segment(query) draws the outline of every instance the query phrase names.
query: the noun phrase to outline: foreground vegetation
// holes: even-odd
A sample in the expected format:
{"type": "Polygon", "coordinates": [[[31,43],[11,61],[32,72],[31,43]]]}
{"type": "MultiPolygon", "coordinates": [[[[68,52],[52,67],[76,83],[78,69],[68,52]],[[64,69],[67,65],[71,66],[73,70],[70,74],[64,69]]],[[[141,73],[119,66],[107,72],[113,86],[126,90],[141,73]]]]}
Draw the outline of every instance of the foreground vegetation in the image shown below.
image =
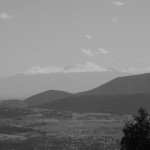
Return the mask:
{"type": "Polygon", "coordinates": [[[0,141],[0,144],[1,150],[10,150],[14,149],[17,150],[117,150],[117,149],[119,150],[119,140],[115,139],[111,137],[103,137],[99,138],[91,137],[80,138],[66,137],[48,137],[46,138],[35,138],[29,139],[22,141],[0,141]]]}
{"type": "Polygon", "coordinates": [[[133,116],[133,120],[131,121],[126,122],[124,127],[123,130],[124,135],[121,140],[121,150],[149,150],[150,148],[150,117],[148,113],[147,113],[145,109],[139,107],[138,114],[133,116]]]}
{"type": "Polygon", "coordinates": [[[18,108],[12,107],[14,108],[1,108],[0,113],[1,111],[0,118],[0,149],[3,150],[13,150],[11,149],[18,150],[120,150],[120,141],[122,134],[121,130],[122,130],[123,125],[126,120],[131,119],[129,115],[104,114],[102,113],[87,113],[81,114],[68,111],[55,110],[36,108],[18,108]]]}

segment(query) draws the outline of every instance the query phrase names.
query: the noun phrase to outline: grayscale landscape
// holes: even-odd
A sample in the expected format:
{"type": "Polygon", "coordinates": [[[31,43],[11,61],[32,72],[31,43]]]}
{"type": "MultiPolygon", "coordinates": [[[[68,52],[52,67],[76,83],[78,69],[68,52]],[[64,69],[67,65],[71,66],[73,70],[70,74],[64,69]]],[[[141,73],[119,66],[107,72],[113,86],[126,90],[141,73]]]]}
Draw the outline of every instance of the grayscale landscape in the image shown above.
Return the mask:
{"type": "MultiPolygon", "coordinates": [[[[0,150],[128,150],[125,144],[129,145],[132,150],[144,150],[138,147],[131,148],[134,144],[127,139],[137,133],[139,128],[134,127],[146,127],[146,134],[143,129],[140,134],[138,132],[137,137],[142,137],[141,133],[145,133],[144,139],[150,147],[150,140],[146,141],[146,135],[150,139],[150,60],[150,28],[150,22],[149,18],[150,10],[150,2],[146,0],[54,0],[56,1],[48,0],[0,0],[0,95],[0,150]],[[142,123],[138,120],[144,119],[142,123]]],[[[133,136],[134,142],[136,136],[133,136]]]]}

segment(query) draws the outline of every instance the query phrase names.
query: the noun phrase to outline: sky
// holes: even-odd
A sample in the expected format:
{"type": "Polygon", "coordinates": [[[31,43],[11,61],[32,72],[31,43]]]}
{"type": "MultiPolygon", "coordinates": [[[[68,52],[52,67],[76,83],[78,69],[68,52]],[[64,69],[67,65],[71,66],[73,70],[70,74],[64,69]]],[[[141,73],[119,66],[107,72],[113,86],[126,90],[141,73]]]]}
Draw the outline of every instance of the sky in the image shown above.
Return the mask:
{"type": "Polygon", "coordinates": [[[150,72],[150,16],[149,18],[150,10],[150,0],[0,0],[0,77],[10,76],[22,72],[33,73],[64,72],[73,66],[74,70],[66,72],[91,71],[105,71],[112,67],[121,70],[129,72],[150,72]]]}

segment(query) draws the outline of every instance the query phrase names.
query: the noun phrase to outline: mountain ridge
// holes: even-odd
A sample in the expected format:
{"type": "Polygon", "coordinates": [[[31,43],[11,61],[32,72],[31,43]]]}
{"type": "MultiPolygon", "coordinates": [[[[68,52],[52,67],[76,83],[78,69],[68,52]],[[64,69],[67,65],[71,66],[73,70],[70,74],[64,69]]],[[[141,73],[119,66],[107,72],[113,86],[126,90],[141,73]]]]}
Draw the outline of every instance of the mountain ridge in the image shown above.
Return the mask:
{"type": "Polygon", "coordinates": [[[43,92],[32,96],[28,98],[23,102],[27,103],[30,107],[35,106],[33,107],[40,105],[44,103],[50,102],[60,99],[66,98],[72,96],[73,94],[67,92],[61,91],[52,90],[48,90],[48,91],[43,92]]]}
{"type": "Polygon", "coordinates": [[[148,109],[149,112],[150,110],[150,73],[145,73],[147,74],[142,74],[130,76],[120,77],[110,81],[103,85],[88,91],[80,93],[74,94],[70,97],[64,98],[48,103],[42,104],[40,107],[58,109],[73,110],[71,111],[87,112],[91,111],[92,112],[101,112],[122,113],[132,113],[136,111],[139,106],[144,107],[148,109]]]}
{"type": "Polygon", "coordinates": [[[25,99],[33,95],[49,90],[55,90],[66,91],[70,93],[76,93],[92,89],[115,78],[119,76],[123,76],[127,75],[126,73],[122,73],[114,71],[112,71],[107,72],[95,72],[69,73],[58,73],[31,75],[25,75],[19,74],[11,77],[3,78],[0,79],[0,99],[25,99]]]}
{"type": "Polygon", "coordinates": [[[150,73],[144,73],[146,74],[130,75],[122,77],[118,77],[106,83],[101,85],[96,88],[84,92],[80,92],[79,95],[91,95],[108,94],[128,94],[145,93],[150,93],[150,73]]]}

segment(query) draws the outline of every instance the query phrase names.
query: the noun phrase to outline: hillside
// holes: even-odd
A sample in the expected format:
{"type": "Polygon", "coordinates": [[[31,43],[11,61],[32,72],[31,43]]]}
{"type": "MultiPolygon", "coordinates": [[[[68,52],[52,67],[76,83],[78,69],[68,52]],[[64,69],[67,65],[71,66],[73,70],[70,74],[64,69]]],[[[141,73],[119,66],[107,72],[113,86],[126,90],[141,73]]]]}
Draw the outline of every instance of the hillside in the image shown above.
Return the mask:
{"type": "MultiPolygon", "coordinates": [[[[147,74],[143,74],[130,76],[120,77],[113,80],[94,89],[85,92],[74,94],[68,93],[63,91],[53,90],[46,91],[32,96],[27,99],[24,101],[28,106],[37,107],[68,110],[80,112],[100,112],[119,113],[119,114],[123,113],[127,114],[134,113],[137,109],[140,106],[146,108],[149,112],[150,110],[150,75],[148,72],[147,74]]],[[[8,101],[5,105],[7,105],[12,104],[8,101]]],[[[15,102],[13,102],[13,105],[15,105],[15,102]]],[[[20,102],[22,106],[22,104],[21,100],[20,102]]],[[[18,101],[16,102],[18,105],[18,101]]]]}
{"type": "Polygon", "coordinates": [[[150,93],[150,73],[146,73],[148,74],[133,75],[131,76],[119,77],[98,87],[88,91],[79,93],[81,95],[91,95],[108,94],[116,94],[114,95],[121,94],[128,94],[145,93],[150,93]]]}
{"type": "Polygon", "coordinates": [[[27,100],[28,101],[30,100],[32,106],[32,100],[33,98],[33,103],[40,107],[49,108],[63,109],[80,112],[101,112],[120,113],[134,113],[137,109],[139,106],[147,108],[148,111],[150,111],[150,75],[148,72],[147,74],[143,74],[130,76],[120,77],[113,80],[96,88],[85,92],[79,93],[72,95],[65,94],[64,98],[60,93],[60,97],[57,93],[57,92],[53,95],[52,93],[52,95],[48,92],[34,96],[27,100]],[[59,97],[54,97],[57,95],[59,97]]]}
{"type": "Polygon", "coordinates": [[[50,103],[46,103],[39,107],[56,109],[65,110],[69,110],[83,113],[88,112],[93,112],[97,113],[101,112],[106,113],[128,114],[132,114],[136,112],[138,107],[142,107],[146,108],[150,113],[150,95],[148,94],[133,94],[128,95],[99,95],[81,96],[76,96],[55,101],[50,103]]]}
{"type": "Polygon", "coordinates": [[[48,90],[50,91],[46,91],[35,95],[30,97],[24,101],[30,106],[35,106],[40,105],[44,103],[51,102],[55,100],[66,98],[72,95],[72,94],[66,92],[53,90],[48,90]]]}

